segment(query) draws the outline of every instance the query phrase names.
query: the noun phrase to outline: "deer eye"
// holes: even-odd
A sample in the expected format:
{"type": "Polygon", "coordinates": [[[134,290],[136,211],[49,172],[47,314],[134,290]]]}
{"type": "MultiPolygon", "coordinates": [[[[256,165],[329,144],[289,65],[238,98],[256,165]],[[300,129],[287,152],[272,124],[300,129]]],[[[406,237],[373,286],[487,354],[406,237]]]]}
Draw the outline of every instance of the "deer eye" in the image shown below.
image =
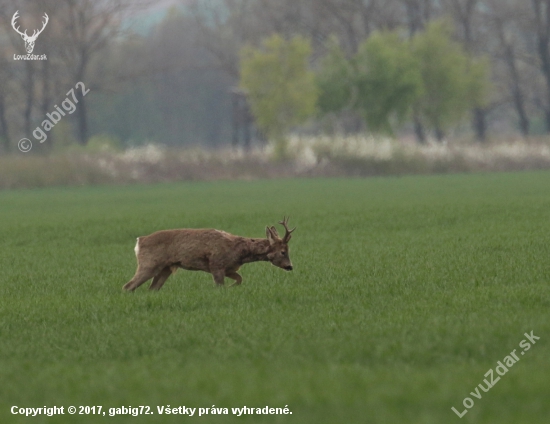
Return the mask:
{"type": "Polygon", "coordinates": [[[284,256],[286,256],[287,251],[286,253],[286,251],[282,251],[281,254],[284,256]]]}

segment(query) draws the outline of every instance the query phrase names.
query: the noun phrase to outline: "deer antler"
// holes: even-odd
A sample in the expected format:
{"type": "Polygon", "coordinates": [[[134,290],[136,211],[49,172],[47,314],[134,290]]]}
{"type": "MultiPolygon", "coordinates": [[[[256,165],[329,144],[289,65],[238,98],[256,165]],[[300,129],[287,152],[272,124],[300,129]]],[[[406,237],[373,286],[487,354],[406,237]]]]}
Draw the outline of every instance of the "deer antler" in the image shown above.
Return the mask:
{"type": "Polygon", "coordinates": [[[20,12],[16,11],[12,18],[12,19],[11,23],[14,30],[19,34],[24,37],[28,37],[25,29],[25,32],[23,33],[19,30],[19,26],[16,27],[16,22],[19,17],[19,13],[20,12]]]}
{"type": "Polygon", "coordinates": [[[284,243],[288,243],[291,238],[291,234],[296,228],[296,227],[289,231],[288,224],[289,217],[285,217],[284,216],[283,221],[279,221],[279,225],[280,223],[285,229],[285,234],[282,240],[284,243]]]}
{"type": "Polygon", "coordinates": [[[44,30],[46,26],[49,21],[49,16],[45,12],[43,18],[44,19],[42,28],[39,30],[35,30],[34,29],[32,37],[27,35],[27,31],[26,29],[23,33],[19,30],[19,26],[16,26],[16,22],[19,17],[19,13],[20,12],[16,11],[12,18],[12,19],[11,23],[14,30],[19,34],[26,40],[34,41],[38,36],[44,30]]]}
{"type": "Polygon", "coordinates": [[[44,13],[43,19],[44,19],[43,23],[43,27],[39,30],[34,30],[33,33],[33,35],[29,38],[36,39],[40,33],[44,30],[49,21],[49,17],[48,17],[47,13],[44,13]]]}

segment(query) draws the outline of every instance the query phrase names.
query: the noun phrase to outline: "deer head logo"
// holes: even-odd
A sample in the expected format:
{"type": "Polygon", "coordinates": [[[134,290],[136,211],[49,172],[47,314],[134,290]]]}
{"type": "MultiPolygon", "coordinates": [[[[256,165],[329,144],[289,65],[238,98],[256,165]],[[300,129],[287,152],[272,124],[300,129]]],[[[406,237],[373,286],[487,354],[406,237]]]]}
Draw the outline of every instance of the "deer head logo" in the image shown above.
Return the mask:
{"type": "Polygon", "coordinates": [[[32,53],[35,45],[35,42],[38,36],[45,28],[49,20],[48,14],[44,13],[44,19],[42,28],[39,30],[34,30],[32,36],[27,36],[26,29],[24,33],[19,30],[19,26],[16,26],[16,22],[19,16],[19,12],[17,10],[13,16],[11,23],[14,29],[17,33],[21,35],[21,36],[25,42],[25,47],[28,54],[32,53]]]}

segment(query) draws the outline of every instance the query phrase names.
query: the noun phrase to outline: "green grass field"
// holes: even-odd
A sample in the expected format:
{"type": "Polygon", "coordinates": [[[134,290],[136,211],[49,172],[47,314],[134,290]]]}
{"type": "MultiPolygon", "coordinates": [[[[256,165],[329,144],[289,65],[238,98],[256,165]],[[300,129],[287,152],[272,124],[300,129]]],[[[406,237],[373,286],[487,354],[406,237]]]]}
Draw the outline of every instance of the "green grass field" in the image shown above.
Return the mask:
{"type": "Polygon", "coordinates": [[[0,192],[0,423],[179,422],[228,423],[547,423],[550,415],[550,172],[362,179],[333,179],[173,184],[166,185],[0,192]],[[266,224],[275,224],[287,213],[298,227],[291,242],[292,274],[262,262],[243,266],[244,283],[241,287],[217,289],[209,274],[180,271],[158,292],[150,293],[145,284],[134,293],[121,293],[121,287],[134,275],[134,238],[163,228],[214,227],[244,236],[263,237],[266,224]],[[470,395],[490,368],[494,369],[532,331],[541,339],[479,400],[470,395]],[[11,407],[101,405],[107,416],[82,415],[27,418],[10,414],[11,407]],[[227,415],[157,415],[157,406],[230,409],[227,415]],[[231,407],[286,407],[293,415],[231,415],[231,407]],[[156,415],[108,417],[109,408],[148,405],[156,415]],[[464,411],[463,398],[470,397],[476,403],[461,420],[450,408],[464,411]]]}

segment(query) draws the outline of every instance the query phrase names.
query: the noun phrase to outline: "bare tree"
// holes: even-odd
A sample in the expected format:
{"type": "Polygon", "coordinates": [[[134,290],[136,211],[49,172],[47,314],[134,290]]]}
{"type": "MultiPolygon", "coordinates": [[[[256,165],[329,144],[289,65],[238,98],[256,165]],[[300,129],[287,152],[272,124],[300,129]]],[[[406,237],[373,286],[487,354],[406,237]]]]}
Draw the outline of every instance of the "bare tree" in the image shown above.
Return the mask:
{"type": "MultiPolygon", "coordinates": [[[[143,6],[143,2],[133,2],[129,0],[60,0],[57,18],[66,32],[65,36],[60,42],[59,48],[65,63],[69,70],[73,85],[81,81],[88,86],[101,85],[99,80],[88,82],[89,72],[92,62],[101,51],[121,33],[121,22],[123,17],[133,9],[143,6]]],[[[88,139],[88,121],[87,100],[80,91],[76,89],[78,105],[76,111],[78,143],[85,145],[88,139]]]]}
{"type": "Polygon", "coordinates": [[[346,50],[352,54],[356,53],[361,43],[375,30],[392,29],[396,28],[401,22],[402,16],[400,12],[398,3],[394,0],[389,1],[373,0],[310,0],[312,9],[316,10],[323,16],[324,30],[325,34],[336,34],[341,40],[346,50]]]}
{"type": "MultiPolygon", "coordinates": [[[[482,0],[444,0],[443,5],[445,12],[449,14],[452,18],[456,28],[457,34],[467,53],[472,57],[478,56],[487,52],[486,45],[486,35],[485,26],[483,21],[484,17],[483,13],[484,7],[482,0]]],[[[473,109],[472,126],[478,140],[483,141],[486,139],[487,127],[487,114],[488,108],[482,107],[477,107],[473,109]]]]}
{"type": "Polygon", "coordinates": [[[10,138],[9,133],[8,122],[6,117],[7,113],[7,82],[10,78],[9,69],[7,65],[6,60],[1,54],[0,57],[0,142],[2,145],[4,152],[8,153],[10,150],[10,138]]]}
{"type": "MultiPolygon", "coordinates": [[[[404,20],[408,29],[409,37],[412,38],[417,32],[422,31],[430,20],[438,16],[438,13],[436,1],[432,0],[398,0],[404,10],[403,12],[404,20]]],[[[425,143],[427,138],[425,129],[418,115],[417,111],[413,110],[413,117],[414,131],[418,142],[425,143]]]]}
{"type": "MultiPolygon", "coordinates": [[[[7,49],[19,51],[21,43],[20,34],[25,34],[25,28],[40,28],[39,22],[46,31],[40,37],[40,51],[35,53],[46,54],[48,60],[38,61],[5,62],[11,77],[9,82],[18,84],[21,95],[15,105],[8,105],[12,109],[19,109],[22,119],[21,132],[29,136],[38,111],[41,119],[51,110],[55,101],[55,93],[65,93],[67,88],[80,81],[87,83],[90,66],[99,53],[120,34],[120,24],[124,13],[137,6],[129,0],[101,0],[97,1],[85,0],[48,0],[26,1],[20,2],[21,13],[15,14],[14,6],[4,1],[0,4],[0,24],[5,30],[12,47],[7,49]],[[12,21],[15,21],[16,31],[12,27],[12,21]],[[46,16],[54,18],[48,22],[46,16]]],[[[78,141],[84,145],[88,137],[87,102],[78,89],[76,93],[79,104],[76,110],[78,141]]],[[[5,116],[9,114],[8,106],[4,100],[0,108],[0,123],[3,133],[8,134],[5,116]]],[[[0,86],[0,92],[6,92],[0,86]]]]}
{"type": "Polygon", "coordinates": [[[538,55],[538,62],[545,84],[545,95],[541,100],[539,106],[544,110],[546,125],[546,131],[550,133],[550,0],[531,0],[532,12],[529,26],[534,33],[534,40],[536,44],[536,51],[538,55]]]}
{"type": "MultiPolygon", "coordinates": [[[[5,153],[10,151],[10,140],[8,124],[6,116],[7,112],[6,107],[6,100],[8,88],[8,83],[10,80],[10,70],[8,66],[7,59],[6,45],[0,40],[0,142],[5,153]]],[[[7,2],[3,0],[0,3],[0,17],[7,15],[7,2]]],[[[0,23],[2,23],[1,19],[0,23]]]]}
{"type": "Polygon", "coordinates": [[[212,56],[216,61],[218,67],[236,80],[239,76],[239,48],[254,37],[250,34],[257,34],[256,22],[251,19],[252,13],[252,2],[248,0],[224,0],[220,2],[214,2],[210,0],[195,0],[188,7],[197,24],[201,35],[201,44],[212,56]]]}
{"type": "Polygon", "coordinates": [[[409,34],[411,37],[418,32],[423,30],[428,22],[440,16],[441,11],[440,8],[439,1],[435,0],[399,0],[402,5],[405,9],[405,21],[409,30],[409,34]]]}
{"type": "Polygon", "coordinates": [[[501,65],[504,70],[497,83],[504,88],[501,96],[511,102],[518,118],[520,132],[524,136],[529,135],[529,119],[527,109],[528,98],[526,93],[524,72],[520,71],[521,58],[517,53],[522,51],[522,22],[525,17],[525,7],[515,1],[489,0],[485,2],[485,20],[491,32],[493,68],[497,73],[501,65]]]}

